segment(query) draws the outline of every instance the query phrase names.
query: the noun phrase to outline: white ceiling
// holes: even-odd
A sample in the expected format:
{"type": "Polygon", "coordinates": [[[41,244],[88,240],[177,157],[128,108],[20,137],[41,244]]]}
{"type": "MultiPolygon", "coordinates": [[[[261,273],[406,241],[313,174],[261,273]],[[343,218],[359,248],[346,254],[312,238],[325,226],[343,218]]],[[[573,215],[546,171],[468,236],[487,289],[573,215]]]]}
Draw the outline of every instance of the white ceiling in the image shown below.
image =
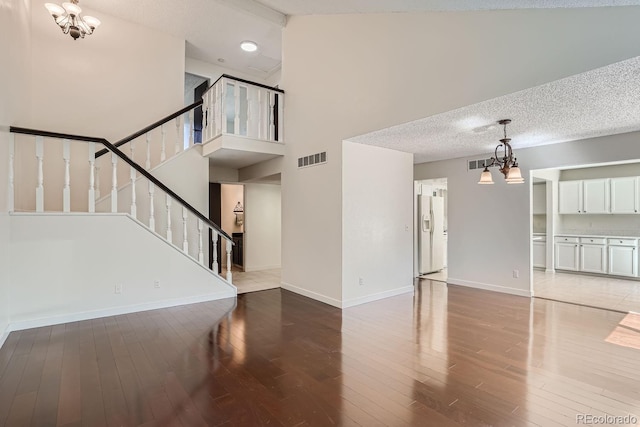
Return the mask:
{"type": "Polygon", "coordinates": [[[512,123],[507,126],[508,137],[512,138],[512,145],[517,157],[517,149],[522,148],[640,130],[640,56],[631,59],[535,87],[415,121],[352,138],[349,141],[379,146],[414,153],[414,164],[445,159],[493,153],[499,139],[503,137],[502,127],[495,124],[499,119],[512,119],[512,123]]]}
{"type": "Polygon", "coordinates": [[[473,10],[539,8],[610,6],[640,5],[640,0],[259,0],[81,0],[81,6],[93,10],[98,18],[103,13],[144,26],[168,33],[186,40],[186,53],[187,57],[209,62],[264,79],[269,78],[279,70],[281,59],[281,31],[289,15],[434,11],[447,10],[473,10]],[[240,50],[239,45],[242,40],[253,40],[260,46],[257,53],[248,54],[240,50]]]}

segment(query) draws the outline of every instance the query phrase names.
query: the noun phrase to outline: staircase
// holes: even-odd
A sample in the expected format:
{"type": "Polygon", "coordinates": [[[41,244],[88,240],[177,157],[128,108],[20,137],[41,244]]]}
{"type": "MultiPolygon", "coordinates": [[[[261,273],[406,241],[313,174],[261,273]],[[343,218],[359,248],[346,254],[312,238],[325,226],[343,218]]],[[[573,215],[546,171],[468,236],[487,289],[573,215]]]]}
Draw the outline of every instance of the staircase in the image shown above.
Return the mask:
{"type": "MultiPolygon", "coordinates": [[[[208,192],[210,153],[207,143],[229,136],[252,139],[257,131],[257,143],[281,144],[282,91],[223,76],[205,94],[203,144],[194,144],[193,111],[203,104],[200,100],[115,143],[99,138],[12,127],[10,140],[8,205],[11,236],[9,246],[11,254],[9,330],[14,330],[235,296],[231,270],[232,239],[203,213],[208,211],[208,192]],[[218,245],[227,259],[225,272],[219,275],[218,245]],[[183,115],[189,115],[190,126],[185,130],[183,115]],[[235,105],[233,111],[225,110],[224,105],[235,105]]],[[[257,155],[275,156],[271,146],[265,154],[254,146],[248,151],[254,160],[257,155]]]]}

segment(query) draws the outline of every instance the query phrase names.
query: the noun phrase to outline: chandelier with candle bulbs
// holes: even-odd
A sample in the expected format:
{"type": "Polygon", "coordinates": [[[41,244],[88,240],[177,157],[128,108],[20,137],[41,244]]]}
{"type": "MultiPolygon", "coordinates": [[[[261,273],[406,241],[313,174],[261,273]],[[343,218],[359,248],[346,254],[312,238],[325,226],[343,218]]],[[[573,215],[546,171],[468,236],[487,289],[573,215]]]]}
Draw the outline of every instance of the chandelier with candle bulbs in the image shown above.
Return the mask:
{"type": "Polygon", "coordinates": [[[86,37],[84,35],[90,35],[101,23],[97,18],[90,16],[80,16],[82,11],[78,4],[78,0],[72,0],[69,2],[62,3],[62,6],[51,3],[45,3],[45,6],[53,18],[56,23],[62,30],[64,34],[69,34],[75,40],[86,37]]]}
{"type": "Polygon", "coordinates": [[[498,121],[498,124],[503,125],[503,131],[504,137],[500,140],[500,144],[496,147],[494,155],[491,159],[491,163],[488,165],[484,164],[484,169],[482,173],[478,184],[494,184],[489,167],[498,166],[500,172],[504,175],[505,179],[508,184],[515,184],[524,183],[524,179],[522,175],[516,159],[513,154],[512,148],[510,144],[511,139],[507,137],[506,128],[507,124],[511,123],[511,119],[505,119],[498,121]],[[497,153],[502,149],[501,156],[497,153]]]}

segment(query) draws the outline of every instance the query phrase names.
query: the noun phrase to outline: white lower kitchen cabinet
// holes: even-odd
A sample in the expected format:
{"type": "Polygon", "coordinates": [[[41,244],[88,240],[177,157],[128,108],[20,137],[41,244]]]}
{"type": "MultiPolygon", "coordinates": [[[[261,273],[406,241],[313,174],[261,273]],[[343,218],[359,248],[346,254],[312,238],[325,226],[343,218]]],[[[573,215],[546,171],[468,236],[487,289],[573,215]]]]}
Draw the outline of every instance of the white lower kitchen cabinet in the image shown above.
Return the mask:
{"type": "Polygon", "coordinates": [[[608,273],[612,275],[627,276],[636,277],[638,274],[638,264],[637,247],[633,246],[618,246],[609,244],[609,264],[608,273]]]}
{"type": "Polygon", "coordinates": [[[607,246],[603,244],[580,244],[580,271],[594,273],[607,274],[607,246]]]}
{"type": "Polygon", "coordinates": [[[540,240],[536,241],[534,240],[532,245],[533,259],[533,267],[542,268],[546,268],[546,242],[540,240]]]}
{"type": "Polygon", "coordinates": [[[579,247],[577,239],[574,241],[566,241],[560,242],[556,240],[555,247],[555,265],[556,269],[564,270],[577,271],[579,270],[579,247]]]}

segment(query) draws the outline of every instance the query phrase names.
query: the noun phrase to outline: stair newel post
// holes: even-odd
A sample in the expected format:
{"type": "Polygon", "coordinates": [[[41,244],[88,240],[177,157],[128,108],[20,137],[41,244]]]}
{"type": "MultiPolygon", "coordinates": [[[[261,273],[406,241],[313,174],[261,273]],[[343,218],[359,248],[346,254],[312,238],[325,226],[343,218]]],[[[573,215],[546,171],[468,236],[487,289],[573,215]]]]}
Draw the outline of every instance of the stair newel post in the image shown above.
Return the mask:
{"type": "Polygon", "coordinates": [[[15,164],[15,134],[11,133],[9,137],[9,154],[8,177],[8,185],[7,204],[8,212],[13,212],[15,208],[15,182],[14,184],[15,176],[14,166],[15,164]]]}
{"type": "Polygon", "coordinates": [[[193,146],[194,144],[194,111],[193,109],[188,112],[189,124],[189,147],[193,146]]]}
{"type": "Polygon", "coordinates": [[[181,131],[181,116],[177,116],[175,120],[176,130],[175,154],[177,154],[181,151],[184,144],[183,141],[183,134],[181,131]]]}
{"type": "Polygon", "coordinates": [[[171,208],[171,200],[170,196],[166,193],[166,207],[167,217],[166,234],[166,238],[169,243],[172,243],[172,229],[171,208]]]}
{"type": "Polygon", "coordinates": [[[150,147],[151,141],[150,133],[148,131],[146,134],[146,156],[145,169],[148,170],[151,168],[151,151],[150,147]]]}
{"type": "Polygon", "coordinates": [[[148,192],[149,190],[149,228],[153,231],[155,231],[155,211],[154,200],[155,186],[153,182],[149,181],[148,192]]]}
{"type": "Polygon", "coordinates": [[[95,187],[95,142],[89,142],[88,144],[89,178],[88,203],[88,213],[95,213],[95,200],[96,196],[95,187]]]}
{"type": "Polygon", "coordinates": [[[212,254],[213,258],[212,269],[214,273],[218,274],[219,270],[218,259],[217,248],[219,236],[217,232],[218,231],[212,230],[212,254]]]}
{"type": "Polygon", "coordinates": [[[226,275],[226,280],[230,283],[232,283],[231,261],[231,259],[232,241],[228,240],[226,242],[227,270],[226,275]]]}
{"type": "Polygon", "coordinates": [[[130,169],[131,191],[131,205],[130,212],[132,217],[137,218],[137,208],[136,185],[136,178],[137,176],[136,171],[132,166],[130,169]]]}
{"type": "Polygon", "coordinates": [[[166,131],[165,124],[161,124],[161,136],[162,134],[161,142],[161,146],[160,161],[163,162],[166,160],[166,131]]]}
{"type": "Polygon", "coordinates": [[[203,221],[200,219],[198,219],[198,242],[199,246],[198,255],[198,261],[202,264],[204,265],[204,261],[203,242],[202,232],[203,226],[203,221]]]}
{"type": "Polygon", "coordinates": [[[187,224],[188,212],[186,207],[182,207],[183,228],[183,250],[187,255],[188,253],[188,241],[187,228],[187,224]]]}
{"type": "Polygon", "coordinates": [[[44,181],[43,170],[44,148],[44,138],[40,136],[36,136],[35,144],[37,163],[37,176],[36,199],[36,212],[44,212],[44,181]]]}
{"type": "Polygon", "coordinates": [[[118,210],[118,204],[117,199],[118,195],[117,186],[117,161],[118,159],[115,153],[112,153],[111,159],[112,167],[112,176],[111,199],[111,212],[115,214],[118,210]]]}
{"type": "Polygon", "coordinates": [[[70,212],[70,154],[70,141],[64,138],[63,143],[63,149],[64,171],[64,177],[63,200],[63,212],[70,212]]]}
{"type": "Polygon", "coordinates": [[[268,96],[269,94],[268,102],[269,100],[268,117],[268,127],[269,125],[268,132],[269,130],[268,139],[270,141],[275,141],[275,93],[269,91],[268,96]]]}
{"type": "MultiPolygon", "coordinates": [[[[95,170],[95,199],[99,199],[101,195],[100,186],[100,168],[96,163],[95,170]]],[[[95,148],[94,150],[94,161],[95,159],[95,148]]],[[[95,202],[94,205],[95,207],[95,202]]]]}

